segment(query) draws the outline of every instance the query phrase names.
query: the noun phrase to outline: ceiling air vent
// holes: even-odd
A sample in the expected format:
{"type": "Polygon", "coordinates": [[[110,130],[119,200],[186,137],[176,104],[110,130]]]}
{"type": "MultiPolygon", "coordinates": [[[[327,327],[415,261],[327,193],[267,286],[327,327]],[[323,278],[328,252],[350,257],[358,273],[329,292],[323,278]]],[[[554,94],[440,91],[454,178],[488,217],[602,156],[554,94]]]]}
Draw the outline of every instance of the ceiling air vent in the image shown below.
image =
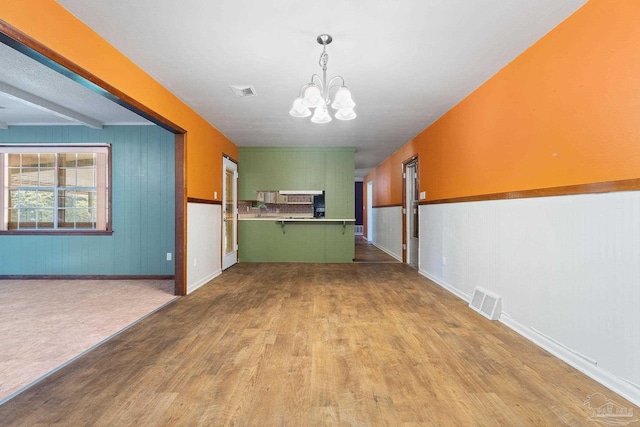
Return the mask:
{"type": "Polygon", "coordinates": [[[247,85],[230,85],[230,87],[234,94],[239,97],[252,97],[257,95],[253,86],[247,85]]]}
{"type": "Polygon", "coordinates": [[[499,320],[501,313],[501,297],[490,293],[476,286],[469,307],[491,320],[499,320]]]}

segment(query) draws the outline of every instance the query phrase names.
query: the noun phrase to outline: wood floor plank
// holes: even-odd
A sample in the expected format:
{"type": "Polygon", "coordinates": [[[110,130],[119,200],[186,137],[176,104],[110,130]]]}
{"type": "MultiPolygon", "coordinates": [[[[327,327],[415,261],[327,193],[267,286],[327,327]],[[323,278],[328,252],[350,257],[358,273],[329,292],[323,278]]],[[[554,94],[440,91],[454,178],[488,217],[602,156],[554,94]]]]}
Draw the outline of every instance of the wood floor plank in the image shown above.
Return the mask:
{"type": "Polygon", "coordinates": [[[498,323],[491,322],[469,309],[465,303],[401,263],[367,263],[344,265],[312,264],[238,264],[204,287],[166,307],[1,406],[0,426],[66,425],[311,426],[521,425],[526,426],[590,425],[590,411],[582,404],[589,394],[599,392],[627,408],[639,409],[498,323]]]}

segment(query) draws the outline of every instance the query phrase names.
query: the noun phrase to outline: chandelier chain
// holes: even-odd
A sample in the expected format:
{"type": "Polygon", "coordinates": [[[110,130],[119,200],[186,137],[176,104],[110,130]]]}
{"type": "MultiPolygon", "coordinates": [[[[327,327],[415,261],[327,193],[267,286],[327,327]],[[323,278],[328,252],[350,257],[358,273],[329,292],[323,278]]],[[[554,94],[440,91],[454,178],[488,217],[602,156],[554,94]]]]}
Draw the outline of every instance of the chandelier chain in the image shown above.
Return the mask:
{"type": "Polygon", "coordinates": [[[320,56],[319,60],[319,64],[322,69],[325,70],[328,62],[328,54],[326,51],[326,46],[325,46],[323,51],[320,56]]]}

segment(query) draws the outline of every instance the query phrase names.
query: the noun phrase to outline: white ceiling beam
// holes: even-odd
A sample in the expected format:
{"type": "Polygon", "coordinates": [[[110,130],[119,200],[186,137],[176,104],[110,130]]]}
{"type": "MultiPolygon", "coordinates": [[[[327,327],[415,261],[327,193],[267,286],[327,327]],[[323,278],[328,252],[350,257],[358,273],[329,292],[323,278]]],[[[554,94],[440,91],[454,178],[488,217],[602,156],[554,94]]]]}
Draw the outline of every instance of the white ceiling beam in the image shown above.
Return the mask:
{"type": "Polygon", "coordinates": [[[0,122],[0,129],[8,129],[8,123],[1,121],[0,122]]]}
{"type": "Polygon", "coordinates": [[[48,112],[62,118],[83,124],[88,127],[96,129],[103,129],[103,123],[95,119],[52,102],[2,82],[0,82],[0,92],[1,92],[19,101],[29,105],[32,107],[48,112]]]}

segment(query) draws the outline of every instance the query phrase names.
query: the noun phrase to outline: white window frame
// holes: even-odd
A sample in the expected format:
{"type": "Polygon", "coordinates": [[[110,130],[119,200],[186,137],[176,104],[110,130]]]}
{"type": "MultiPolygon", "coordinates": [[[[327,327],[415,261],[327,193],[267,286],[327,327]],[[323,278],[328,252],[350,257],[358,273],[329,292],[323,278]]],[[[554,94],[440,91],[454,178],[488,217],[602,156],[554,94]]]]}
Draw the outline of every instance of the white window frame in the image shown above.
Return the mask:
{"type": "MultiPolygon", "coordinates": [[[[0,234],[111,234],[111,157],[110,144],[93,143],[89,144],[0,144],[0,234]],[[96,177],[96,228],[58,228],[55,220],[54,228],[34,229],[8,229],[9,192],[8,175],[9,168],[7,164],[8,154],[17,154],[15,153],[32,154],[39,153],[43,154],[76,153],[96,153],[96,166],[97,170],[96,177]]],[[[56,212],[58,200],[55,196],[55,208],[56,212]]]]}

